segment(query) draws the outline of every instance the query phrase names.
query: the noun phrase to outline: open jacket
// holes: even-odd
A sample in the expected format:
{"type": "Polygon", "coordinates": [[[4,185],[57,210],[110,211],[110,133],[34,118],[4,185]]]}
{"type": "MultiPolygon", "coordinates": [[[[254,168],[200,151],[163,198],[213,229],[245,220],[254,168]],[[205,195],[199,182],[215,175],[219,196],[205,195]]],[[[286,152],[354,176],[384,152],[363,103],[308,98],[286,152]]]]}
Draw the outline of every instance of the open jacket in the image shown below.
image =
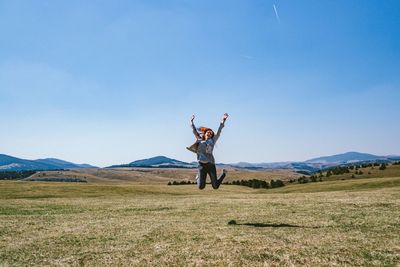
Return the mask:
{"type": "Polygon", "coordinates": [[[205,163],[209,162],[210,163],[215,163],[215,160],[212,153],[215,145],[221,134],[222,128],[224,127],[224,123],[220,123],[220,125],[218,129],[216,134],[212,138],[207,140],[203,140],[203,139],[198,137],[201,137],[193,123],[192,128],[193,132],[196,137],[197,138],[195,143],[188,147],[186,148],[190,151],[197,154],[197,160],[200,162],[205,163]]]}

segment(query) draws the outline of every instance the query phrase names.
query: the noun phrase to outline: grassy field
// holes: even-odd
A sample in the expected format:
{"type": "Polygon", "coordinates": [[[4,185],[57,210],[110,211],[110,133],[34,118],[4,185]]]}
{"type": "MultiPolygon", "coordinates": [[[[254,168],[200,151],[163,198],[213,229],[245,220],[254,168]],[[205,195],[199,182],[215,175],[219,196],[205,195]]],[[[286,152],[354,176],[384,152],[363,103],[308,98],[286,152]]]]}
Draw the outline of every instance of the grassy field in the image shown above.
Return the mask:
{"type": "MultiPolygon", "coordinates": [[[[139,184],[161,184],[165,185],[172,181],[188,181],[195,182],[195,177],[197,172],[197,168],[191,169],[156,168],[120,168],[116,169],[77,169],[61,171],[42,171],[37,173],[26,179],[27,180],[33,180],[47,178],[63,179],[68,178],[84,180],[90,183],[122,183],[131,182],[139,184]]],[[[230,181],[244,179],[257,179],[269,181],[273,179],[279,179],[283,180],[296,179],[302,175],[291,170],[255,170],[237,169],[231,168],[225,181],[230,181]]],[[[219,174],[223,171],[219,168],[218,173],[219,174]]]]}
{"type": "MultiPolygon", "coordinates": [[[[94,169],[76,169],[57,171],[40,171],[24,180],[31,181],[47,179],[59,180],[74,179],[91,183],[124,183],[146,184],[144,185],[152,184],[165,185],[173,181],[188,181],[195,182],[195,177],[198,169],[168,168],[127,168],[105,169],[96,168],[94,169]]],[[[290,180],[295,180],[304,175],[289,169],[266,169],[254,170],[230,168],[225,182],[230,182],[238,180],[248,180],[255,179],[268,181],[275,180],[281,180],[287,182],[290,180]]],[[[321,179],[326,181],[369,178],[400,177],[400,165],[390,165],[383,171],[376,167],[359,168],[363,174],[355,174],[355,170],[345,174],[326,177],[326,171],[321,179]]],[[[218,173],[223,172],[219,168],[218,173]]]]}
{"type": "Polygon", "coordinates": [[[161,185],[90,183],[54,183],[11,181],[0,181],[0,266],[42,265],[61,266],[71,265],[104,266],[116,265],[127,266],[310,266],[400,266],[400,177],[376,178],[291,185],[283,188],[269,190],[227,185],[222,185],[219,190],[212,190],[209,184],[204,191],[197,190],[195,185],[169,186],[161,185]]]}
{"type": "MultiPolygon", "coordinates": [[[[333,175],[328,178],[324,177],[323,180],[339,180],[354,179],[352,176],[353,174],[355,178],[356,179],[363,178],[374,178],[395,177],[399,177],[400,175],[400,165],[390,165],[384,170],[380,170],[379,167],[375,166],[376,167],[371,167],[359,168],[358,171],[362,171],[362,174],[356,174],[356,170],[351,170],[350,173],[343,174],[339,175],[333,175]]],[[[326,177],[326,172],[324,172],[324,174],[326,177]]]]}

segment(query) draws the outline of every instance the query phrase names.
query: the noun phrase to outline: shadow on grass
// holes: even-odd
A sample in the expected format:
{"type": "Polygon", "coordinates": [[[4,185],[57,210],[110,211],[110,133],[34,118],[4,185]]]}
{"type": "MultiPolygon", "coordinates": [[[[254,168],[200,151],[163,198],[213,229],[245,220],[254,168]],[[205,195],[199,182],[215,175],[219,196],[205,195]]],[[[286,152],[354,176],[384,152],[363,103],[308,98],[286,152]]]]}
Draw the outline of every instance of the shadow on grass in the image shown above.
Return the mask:
{"type": "Polygon", "coordinates": [[[314,227],[302,226],[290,224],[280,223],[281,224],[271,223],[238,223],[234,220],[232,220],[228,222],[228,225],[241,225],[257,227],[262,227],[281,228],[317,228],[319,227],[314,227]]]}

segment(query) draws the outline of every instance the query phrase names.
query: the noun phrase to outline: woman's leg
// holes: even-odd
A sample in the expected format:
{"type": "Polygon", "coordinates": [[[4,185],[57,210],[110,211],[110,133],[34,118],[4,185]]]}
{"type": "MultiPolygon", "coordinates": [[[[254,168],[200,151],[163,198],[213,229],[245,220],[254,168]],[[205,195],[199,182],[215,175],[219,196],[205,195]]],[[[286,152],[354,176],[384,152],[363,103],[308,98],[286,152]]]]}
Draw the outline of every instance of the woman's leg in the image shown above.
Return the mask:
{"type": "Polygon", "coordinates": [[[212,186],[214,189],[218,189],[226,175],[226,171],[224,170],[221,176],[217,179],[217,173],[215,164],[210,164],[209,170],[208,174],[209,173],[211,181],[212,186]]]}
{"type": "Polygon", "coordinates": [[[204,189],[206,184],[207,169],[203,166],[205,165],[201,163],[199,163],[198,168],[198,172],[196,177],[197,183],[199,189],[204,189]]]}

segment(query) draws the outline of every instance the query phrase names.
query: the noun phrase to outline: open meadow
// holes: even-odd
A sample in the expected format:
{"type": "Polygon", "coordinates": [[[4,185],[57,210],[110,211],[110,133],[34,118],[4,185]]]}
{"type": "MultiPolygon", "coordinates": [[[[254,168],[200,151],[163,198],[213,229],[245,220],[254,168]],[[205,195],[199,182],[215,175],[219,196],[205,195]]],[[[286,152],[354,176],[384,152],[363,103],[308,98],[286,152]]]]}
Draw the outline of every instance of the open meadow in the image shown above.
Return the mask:
{"type": "Polygon", "coordinates": [[[61,266],[69,265],[106,266],[114,265],[131,266],[299,266],[330,266],[335,265],[366,266],[400,266],[400,177],[390,177],[291,185],[277,189],[259,189],[223,184],[219,190],[213,190],[209,184],[204,191],[197,190],[195,185],[170,186],[157,184],[145,185],[138,183],[52,183],[17,181],[0,181],[0,266],[42,265],[61,266]]]}
{"type": "MultiPolygon", "coordinates": [[[[44,171],[38,172],[26,179],[27,181],[52,179],[56,180],[75,179],[92,183],[121,183],[132,182],[138,184],[168,184],[168,182],[177,181],[186,181],[195,182],[197,170],[196,168],[192,168],[188,169],[184,168],[108,168],[103,169],[98,168],[94,169],[76,169],[57,171],[44,171]]],[[[302,175],[292,170],[252,170],[229,168],[229,174],[224,181],[231,181],[243,179],[257,179],[264,180],[279,179],[283,180],[296,179],[302,175]]],[[[222,170],[218,170],[218,174],[222,172],[222,170]]]]}

